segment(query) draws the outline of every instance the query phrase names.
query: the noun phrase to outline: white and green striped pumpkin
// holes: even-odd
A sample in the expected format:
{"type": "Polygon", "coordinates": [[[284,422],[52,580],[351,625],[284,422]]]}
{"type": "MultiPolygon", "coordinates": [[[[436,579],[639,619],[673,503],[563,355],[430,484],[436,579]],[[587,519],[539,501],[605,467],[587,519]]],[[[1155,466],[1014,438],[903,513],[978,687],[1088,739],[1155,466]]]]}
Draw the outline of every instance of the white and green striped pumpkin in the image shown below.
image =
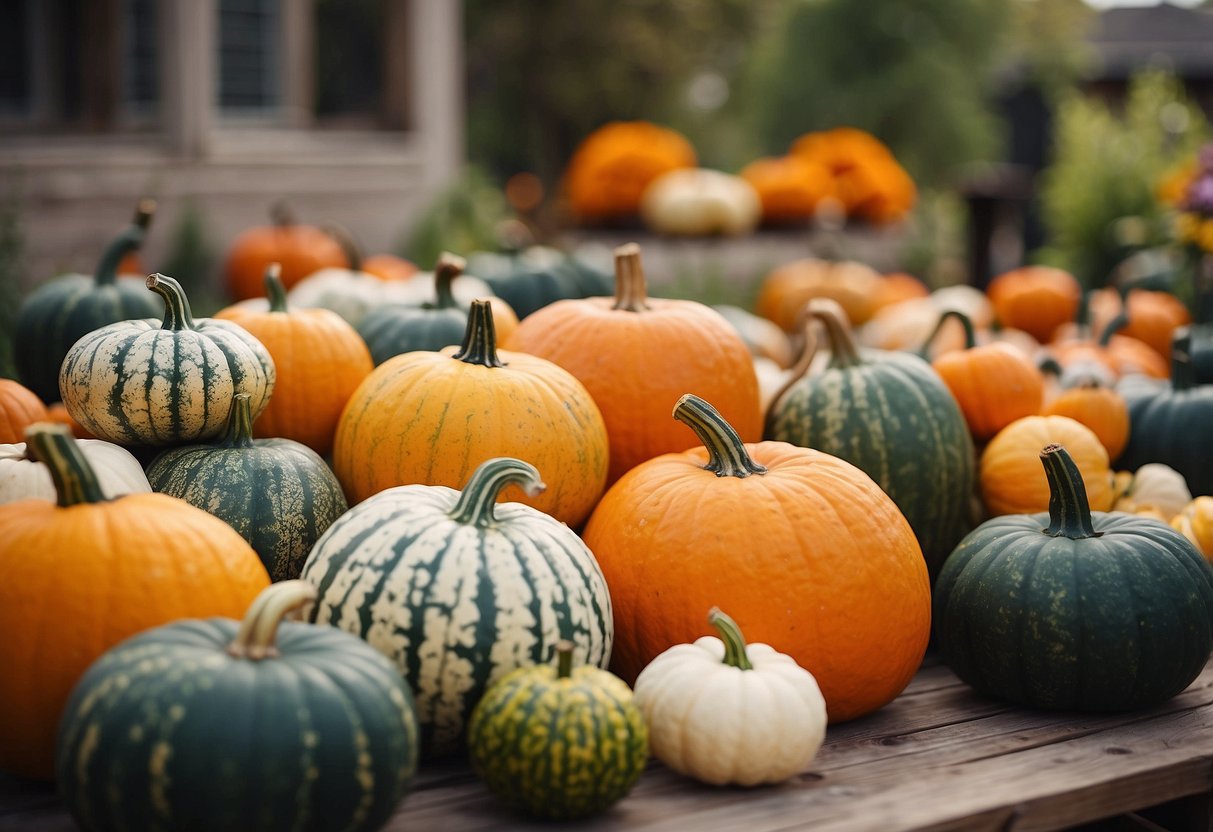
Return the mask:
{"type": "Polygon", "coordinates": [[[304,581],[273,584],[254,599],[242,623],[229,618],[187,619],[148,630],[122,642],[96,660],[71,692],[57,736],[56,773],[59,789],[72,816],[84,830],[283,831],[375,830],[387,821],[410,786],[418,761],[418,732],[411,694],[390,661],[361,641],[336,629],[283,620],[287,613],[315,598],[315,589],[304,581]]]}
{"type": "Polygon", "coordinates": [[[230,322],[206,318],[194,319],[182,286],[172,278],[157,273],[148,277],[145,285],[164,300],[166,312],[162,323],[152,319],[129,320],[105,326],[82,337],[69,351],[60,370],[60,393],[70,415],[93,435],[120,444],[168,446],[213,438],[223,433],[235,393],[248,393],[254,418],[268,403],[276,378],[274,361],[263,345],[244,329],[230,322]]]}
{"type": "MultiPolygon", "coordinates": [[[[93,468],[104,497],[111,498],[134,493],[149,493],[152,489],[141,465],[129,451],[115,444],[99,440],[77,439],[75,443],[93,468]]],[[[50,469],[43,463],[33,458],[24,443],[0,444],[0,504],[31,498],[43,499],[49,502],[58,502],[58,497],[50,469]]]]}
{"type": "Polygon", "coordinates": [[[298,577],[308,554],[318,539],[348,507],[338,480],[321,457],[305,444],[282,438],[254,439],[249,394],[236,394],[225,434],[213,443],[168,449],[155,458],[146,471],[153,490],[175,496],[224,520],[247,540],[260,557],[274,582],[298,577]]]}
{"type": "Polygon", "coordinates": [[[550,661],[558,640],[573,640],[591,665],[607,665],[614,634],[610,597],[601,570],[589,549],[566,525],[529,506],[513,502],[494,504],[503,486],[515,482],[531,493],[543,488],[538,471],[530,464],[506,456],[487,460],[476,469],[462,492],[443,486],[407,485],[387,489],[360,503],[336,521],[314,547],[301,576],[319,587],[314,619],[358,634],[393,660],[414,690],[422,729],[422,752],[436,757],[462,750],[468,716],[485,690],[494,681],[515,668],[550,661]]]}

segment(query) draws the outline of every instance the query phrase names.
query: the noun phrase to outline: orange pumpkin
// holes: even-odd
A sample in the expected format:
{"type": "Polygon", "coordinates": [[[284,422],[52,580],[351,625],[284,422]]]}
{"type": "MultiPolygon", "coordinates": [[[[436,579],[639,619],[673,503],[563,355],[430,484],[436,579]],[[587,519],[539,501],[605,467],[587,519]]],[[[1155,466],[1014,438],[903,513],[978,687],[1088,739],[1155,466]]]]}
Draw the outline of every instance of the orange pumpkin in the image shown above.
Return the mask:
{"type": "Polygon", "coordinates": [[[574,376],[547,360],[519,352],[497,351],[491,307],[486,300],[473,301],[463,344],[437,352],[417,351],[395,356],[377,367],[352,395],[339,421],[333,452],[333,467],[352,505],[392,486],[416,483],[461,488],[476,467],[491,457],[508,456],[528,461],[538,468],[549,488],[535,497],[507,487],[500,498],[522,501],[574,527],[585,519],[604,490],[609,461],[606,425],[590,394],[574,376]]]}
{"type": "Polygon", "coordinates": [[[15,380],[7,379],[0,379],[0,443],[9,444],[25,442],[25,428],[35,423],[49,419],[46,407],[36,394],[15,380]]]}
{"type": "Polygon", "coordinates": [[[347,254],[340,242],[329,232],[315,226],[296,223],[286,207],[280,204],[273,207],[273,225],[249,228],[240,234],[230,247],[224,266],[224,272],[229,292],[235,301],[262,296],[264,272],[271,262],[281,263],[281,280],[288,289],[300,280],[325,267],[347,267],[348,261],[347,254]]]}
{"type": "MultiPolygon", "coordinates": [[[[965,340],[963,349],[944,353],[933,359],[932,365],[957,400],[973,437],[980,443],[992,437],[1006,426],[1023,417],[1037,414],[1040,410],[1044,393],[1044,380],[1041,372],[1021,351],[1005,342],[994,342],[978,346],[971,322],[963,314],[950,309],[942,315],[937,332],[952,318],[963,326],[965,340]]],[[[930,346],[933,336],[925,346],[930,346]]]]}
{"type": "Polygon", "coordinates": [[[1207,560],[1213,562],[1213,496],[1204,495],[1196,497],[1171,520],[1172,527],[1183,534],[1200,550],[1207,560]]]}
{"type": "Polygon", "coordinates": [[[1138,339],[1118,334],[1128,322],[1127,315],[1122,313],[1113,318],[1102,330],[1098,339],[1072,337],[1054,341],[1048,345],[1048,352],[1065,368],[1078,364],[1099,363],[1119,376],[1141,374],[1156,378],[1165,379],[1170,377],[1170,363],[1153,349],[1138,339]]]}
{"type": "Polygon", "coordinates": [[[6,580],[0,583],[0,624],[6,631],[0,642],[0,691],[0,769],[36,778],[52,778],[56,729],[70,690],[89,665],[111,646],[143,630],[178,619],[216,616],[239,617],[270,579],[251,546],[226,523],[181,500],[158,493],[135,494],[105,500],[95,474],[65,426],[49,424],[33,427],[27,435],[30,449],[51,471],[59,497],[58,505],[38,498],[0,505],[0,563],[4,564],[6,580]]]}
{"type": "Polygon", "coordinates": [[[994,278],[987,288],[987,293],[993,305],[997,319],[1005,326],[1026,331],[1043,344],[1050,341],[1059,327],[1075,318],[1081,301],[1081,285],[1069,272],[1057,268],[1041,266],[1024,266],[1004,273],[994,278]]]}
{"type": "Polygon", "coordinates": [[[419,272],[419,267],[410,261],[392,254],[378,254],[366,258],[361,262],[362,271],[388,282],[406,280],[419,272]]]}
{"type": "Polygon", "coordinates": [[[897,272],[881,275],[876,297],[875,304],[878,310],[891,306],[906,300],[930,297],[930,290],[921,280],[907,273],[897,272]]]}
{"type": "Polygon", "coordinates": [[[1040,414],[1048,416],[1067,416],[1091,429],[1105,449],[1110,460],[1117,459],[1128,441],[1130,426],[1128,407],[1124,397],[1113,388],[1103,383],[1097,376],[1090,375],[1059,393],[1043,406],[1040,414]]]}
{"type": "Polygon", "coordinates": [[[696,301],[648,298],[639,246],[630,243],[615,250],[616,297],[569,299],[550,304],[525,318],[505,345],[510,349],[542,357],[564,368],[584,384],[602,411],[610,441],[610,469],[608,484],[639,463],[663,453],[685,449],[689,442],[684,428],[664,418],[679,396],[691,389],[712,396],[745,439],[756,441],[762,433],[762,413],[757,378],[746,343],[720,314],[696,301]]]}
{"type": "Polygon", "coordinates": [[[266,270],[263,280],[270,307],[265,311],[239,304],[220,310],[214,317],[231,321],[246,329],[264,345],[274,360],[277,371],[277,381],[269,403],[253,425],[254,435],[258,437],[282,437],[303,443],[323,456],[330,452],[337,422],[346,403],[357,387],[372,372],[373,364],[368,348],[355,329],[337,314],[327,309],[288,308],[285,291],[276,262],[266,270]]]}
{"type": "Polygon", "coordinates": [[[757,159],[742,169],[739,175],[751,185],[759,195],[763,221],[772,224],[783,224],[808,221],[812,219],[821,200],[834,195],[832,172],[824,165],[800,156],[788,155],[757,159]]]}
{"type": "Polygon", "coordinates": [[[97,437],[82,426],[68,413],[65,405],[61,402],[57,402],[47,407],[47,420],[68,426],[73,436],[77,439],[96,439],[97,437]]]}
{"type": "Polygon", "coordinates": [[[793,142],[790,154],[822,165],[830,170],[834,181],[833,192],[840,200],[848,215],[879,223],[889,222],[902,218],[915,204],[917,193],[915,184],[884,143],[869,133],[852,127],[839,127],[830,130],[806,133],[793,142]]]}
{"type": "Polygon", "coordinates": [[[679,133],[646,121],[610,122],[588,135],[572,155],[565,171],[564,186],[571,211],[580,220],[598,220],[637,215],[642,195],[649,184],[660,175],[675,169],[697,167],[698,161],[693,146],[679,133]]]}
{"type": "Polygon", "coordinates": [[[890,499],[863,471],[834,456],[780,442],[744,443],[715,410],[696,396],[686,395],[673,412],[700,437],[701,446],[651,459],[628,472],[605,494],[584,530],[584,539],[597,558],[610,587],[616,626],[611,668],[630,683],[658,653],[703,634],[703,605],[727,607],[750,639],[775,645],[814,674],[826,701],[832,723],[859,717],[891,701],[913,677],[925,652],[930,628],[930,587],[925,562],[911,527],[890,499]]]}
{"type": "Polygon", "coordinates": [[[1167,292],[1138,289],[1131,290],[1123,302],[1116,288],[1109,287],[1092,293],[1089,301],[1091,326],[1096,331],[1100,331],[1123,311],[1127,316],[1127,322],[1118,334],[1139,340],[1149,346],[1165,360],[1169,362],[1171,355],[1171,343],[1175,330],[1190,323],[1191,316],[1187,308],[1178,298],[1167,292]]]}
{"type": "Polygon", "coordinates": [[[854,261],[831,261],[815,258],[803,258],[777,267],[763,278],[755,304],[755,312],[779,325],[786,333],[798,332],[801,313],[808,301],[817,297],[827,297],[839,303],[843,308],[852,326],[858,326],[870,319],[877,310],[876,300],[881,282],[879,273],[867,265],[854,261]]]}
{"type": "Polygon", "coordinates": [[[982,453],[979,466],[981,491],[987,510],[993,515],[1042,513],[1049,510],[1050,492],[1044,470],[1040,464],[1040,448],[1053,444],[1064,445],[1082,474],[1092,511],[1109,511],[1116,496],[1107,451],[1091,429],[1067,416],[1026,416],[1007,426],[990,441],[982,453]]]}

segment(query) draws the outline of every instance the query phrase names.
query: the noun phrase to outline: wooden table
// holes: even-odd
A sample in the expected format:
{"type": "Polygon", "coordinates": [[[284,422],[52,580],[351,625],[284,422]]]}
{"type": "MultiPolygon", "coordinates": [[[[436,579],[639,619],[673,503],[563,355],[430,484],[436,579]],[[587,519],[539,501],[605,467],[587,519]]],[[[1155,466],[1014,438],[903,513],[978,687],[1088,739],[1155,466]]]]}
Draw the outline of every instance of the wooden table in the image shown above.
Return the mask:
{"type": "MultiPolygon", "coordinates": [[[[891,832],[898,830],[1040,830],[1069,828],[1104,818],[1117,818],[1097,828],[1152,830],[1211,829],[1208,798],[1213,786],[1213,664],[1183,693],[1161,707],[1128,715],[1086,716],[1029,711],[977,696],[943,666],[928,664],[894,702],[867,718],[830,728],[826,743],[808,773],[778,787],[714,789],[680,777],[653,761],[631,794],[603,816],[572,824],[536,824],[506,812],[462,763],[427,767],[386,828],[400,832],[461,832],[465,830],[633,830],[774,832],[795,829],[891,832]],[[1148,817],[1130,813],[1165,804],[1148,817]]],[[[0,777],[0,830],[75,830],[50,786],[0,777]]]]}

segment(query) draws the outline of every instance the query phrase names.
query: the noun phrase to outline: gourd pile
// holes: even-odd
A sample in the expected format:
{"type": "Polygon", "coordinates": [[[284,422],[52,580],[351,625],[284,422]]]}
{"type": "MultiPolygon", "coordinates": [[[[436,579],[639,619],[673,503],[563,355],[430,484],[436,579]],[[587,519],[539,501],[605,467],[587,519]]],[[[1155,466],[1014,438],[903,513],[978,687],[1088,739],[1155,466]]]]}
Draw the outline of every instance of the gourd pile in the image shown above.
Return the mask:
{"type": "Polygon", "coordinates": [[[173,277],[120,275],[119,262],[139,248],[152,213],[146,204],[102,257],[95,279],[71,276],[43,284],[21,307],[17,336],[23,382],[0,381],[0,508],[0,614],[7,625],[0,658],[0,768],[57,782],[72,814],[85,828],[375,828],[385,823],[427,761],[463,755],[506,807],[543,818],[573,818],[609,809],[641,778],[649,755],[704,783],[752,785],[782,781],[810,767],[831,723],[860,718],[892,702],[918,671],[933,631],[945,662],[978,691],[1031,707],[1116,711],[1151,706],[1185,689],[1213,651],[1213,382],[1193,359],[1208,337],[1173,296],[1146,289],[1084,293],[1067,272],[1030,266],[999,276],[985,293],[962,285],[932,292],[911,276],[806,257],[767,274],[753,311],[650,296],[639,246],[617,248],[613,277],[553,249],[440,258],[429,273],[388,257],[372,273],[348,243],[285,217],[236,241],[226,266],[234,305],[201,319],[173,277]]]}

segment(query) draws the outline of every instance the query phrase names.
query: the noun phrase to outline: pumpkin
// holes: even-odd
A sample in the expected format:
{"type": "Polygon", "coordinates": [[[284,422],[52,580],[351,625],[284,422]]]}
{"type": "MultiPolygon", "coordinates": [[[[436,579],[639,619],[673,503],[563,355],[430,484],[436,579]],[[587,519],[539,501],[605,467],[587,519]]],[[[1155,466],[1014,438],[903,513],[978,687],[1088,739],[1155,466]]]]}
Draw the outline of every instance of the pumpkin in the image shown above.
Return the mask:
{"type": "MultiPolygon", "coordinates": [[[[45,403],[60,401],[59,371],[64,358],[74,343],[91,331],[118,321],[160,316],[163,309],[159,299],[146,291],[142,278],[120,277],[120,264],[125,256],[139,250],[144,240],[156,207],[152,200],[141,200],[132,223],[116,236],[104,251],[93,275],[69,274],[41,284],[23,300],[17,312],[13,337],[14,356],[20,380],[45,403]]],[[[20,436],[0,440],[6,442],[20,442],[20,436]]]]}
{"type": "Polygon", "coordinates": [[[362,262],[362,270],[382,280],[391,282],[407,280],[419,272],[418,266],[410,261],[395,255],[383,253],[365,258],[362,262]]]}
{"type": "MultiPolygon", "coordinates": [[[[519,319],[523,319],[537,310],[558,300],[613,295],[613,279],[610,275],[576,258],[535,246],[513,257],[502,257],[493,272],[477,271],[495,294],[507,303],[519,319]]],[[[480,256],[479,261],[484,264],[484,258],[480,256]]]]}
{"type": "Polygon", "coordinates": [[[1213,494],[1213,435],[1208,426],[1213,422],[1213,385],[1196,385],[1193,369],[1188,357],[1189,342],[1186,333],[1177,337],[1173,352],[1170,384],[1158,385],[1143,380],[1136,383],[1122,383],[1119,387],[1128,404],[1130,419],[1129,439],[1118,465],[1131,472],[1148,462],[1164,463],[1183,475],[1194,496],[1213,494]]]}
{"type": "Polygon", "coordinates": [[[762,206],[757,192],[744,178],[718,171],[702,168],[686,168],[668,171],[655,178],[645,189],[640,206],[641,216],[649,229],[661,234],[691,236],[707,236],[714,235],[739,236],[752,232],[761,218],[762,206]]]}
{"type": "Polygon", "coordinates": [[[764,157],[751,162],[740,171],[739,176],[750,184],[759,197],[763,223],[776,225],[807,222],[812,220],[820,201],[834,195],[833,176],[828,167],[815,161],[795,155],[786,155],[781,157],[764,157]]]}
{"type": "Polygon", "coordinates": [[[1129,290],[1123,298],[1115,288],[1109,287],[1091,293],[1090,312],[1091,326],[1097,331],[1123,311],[1127,317],[1127,322],[1119,334],[1137,339],[1150,347],[1166,361],[1170,356],[1172,338],[1177,329],[1191,323],[1192,318],[1185,305],[1171,293],[1137,288],[1129,290]]]}
{"type": "MultiPolygon", "coordinates": [[[[1130,426],[1128,407],[1124,397],[1113,387],[1093,374],[1079,377],[1069,382],[1073,386],[1063,389],[1040,409],[1041,416],[1067,416],[1091,429],[1104,447],[1110,460],[1117,459],[1128,441],[1130,426]]],[[[1062,384],[1068,383],[1063,377],[1062,384]]]]}
{"type": "Polygon", "coordinates": [[[572,668],[573,643],[565,641],[556,644],[556,668],[546,664],[516,669],[489,688],[471,716],[469,747],[472,766],[488,788],[508,805],[536,817],[565,821],[601,812],[625,796],[643,773],[648,754],[646,725],[627,685],[609,672],[588,664],[572,668]]]}
{"type": "Polygon", "coordinates": [[[124,321],[98,329],[78,341],[67,354],[60,375],[60,388],[69,414],[96,437],[121,444],[163,446],[213,438],[224,430],[235,393],[249,392],[254,419],[266,407],[276,380],[275,362],[264,346],[243,328],[227,321],[205,318],[194,320],[185,292],[175,279],[161,274],[149,275],[145,285],[164,300],[166,312],[162,323],[152,319],[124,321]]]}
{"type": "MultiPolygon", "coordinates": [[[[57,502],[57,493],[52,476],[47,466],[33,458],[25,442],[10,444],[0,444],[0,504],[33,498],[57,502]]],[[[120,446],[99,440],[77,440],[78,447],[93,469],[103,494],[108,498],[114,498],[127,494],[148,492],[152,490],[142,467],[132,454],[120,446]]]]}
{"type": "Polygon", "coordinates": [[[649,298],[639,248],[635,243],[616,248],[616,297],[558,301],[524,319],[506,344],[508,348],[544,358],[564,368],[584,384],[603,414],[609,439],[610,461],[608,484],[639,463],[663,453],[685,449],[688,438],[683,428],[664,418],[669,409],[687,389],[712,397],[746,440],[760,439],[762,420],[758,383],[749,352],[740,336],[715,310],[692,300],[649,298]]]}
{"type": "Polygon", "coordinates": [[[983,694],[1030,707],[1070,711],[1114,711],[1153,707],[1183,690],[1202,671],[1213,649],[1213,569],[1184,537],[1157,520],[1116,512],[1091,512],[1082,474],[1062,446],[1051,443],[1039,454],[1050,486],[1049,512],[994,518],[970,533],[947,560],[934,589],[936,633],[942,656],[957,676],[983,694]]]}
{"type": "Polygon", "coordinates": [[[318,539],[348,507],[339,483],[324,461],[307,446],[287,438],[254,439],[249,395],[244,393],[235,395],[225,434],[210,444],[180,446],[163,451],[147,468],[147,478],[155,491],[177,497],[226,521],[254,548],[274,582],[298,577],[306,557],[318,539]]]}
{"type": "Polygon", "coordinates": [[[896,160],[887,146],[870,133],[846,126],[803,134],[791,146],[791,154],[825,165],[832,173],[835,193],[849,216],[861,218],[876,223],[892,222],[905,216],[916,203],[917,191],[914,182],[896,160]]]}
{"type": "Polygon", "coordinates": [[[1081,286],[1073,275],[1059,268],[1043,266],[1023,266],[1000,274],[990,281],[986,291],[994,307],[995,315],[1002,325],[1025,331],[1042,343],[1052,340],[1056,330],[1065,323],[1074,319],[1078,311],[1082,295],[1081,286]]]}
{"type": "Polygon", "coordinates": [[[603,496],[582,533],[610,585],[616,628],[611,668],[629,683],[666,648],[696,639],[703,610],[717,602],[745,623],[750,639],[776,645],[817,678],[832,721],[839,722],[867,714],[892,700],[916,673],[925,651],[930,627],[930,584],[926,565],[912,529],[891,499],[861,469],[828,454],[779,442],[745,443],[713,407],[689,393],[678,401],[673,416],[696,432],[703,446],[654,458],[629,471],[603,496]]]}
{"type": "Polygon", "coordinates": [[[1038,463],[1039,448],[1051,444],[1063,444],[1082,474],[1091,509],[1105,511],[1111,508],[1115,495],[1107,451],[1094,433],[1083,424],[1064,416],[1029,416],[1016,421],[999,432],[985,447],[980,457],[979,468],[981,494],[986,507],[991,515],[1040,513],[1049,507],[1049,483],[1038,463]]]}
{"type": "Polygon", "coordinates": [[[72,691],[58,736],[56,763],[58,786],[72,815],[84,829],[269,830],[372,830],[380,828],[397,808],[417,768],[417,728],[410,691],[390,662],[362,641],[336,629],[283,620],[288,612],[314,599],[315,589],[303,581],[289,581],[268,587],[252,602],[242,621],[222,617],[179,621],[146,631],[114,647],[94,663],[72,691]]]}
{"type": "Polygon", "coordinates": [[[584,138],[571,156],[565,170],[563,183],[571,212],[580,221],[597,221],[635,215],[639,210],[644,191],[655,178],[671,170],[696,167],[697,159],[694,149],[685,137],[673,130],[645,121],[617,122],[603,125],[584,138]]]}
{"type": "Polygon", "coordinates": [[[1048,350],[1065,368],[1077,363],[1087,364],[1094,362],[1100,363],[1120,376],[1139,374],[1155,378],[1168,378],[1169,370],[1166,361],[1147,345],[1137,339],[1118,334],[1128,322],[1127,314],[1120,314],[1107,323],[1095,341],[1080,337],[1069,337],[1049,343],[1048,350]]]}
{"type": "Polygon", "coordinates": [[[1113,505],[1113,510],[1135,513],[1147,509],[1157,510],[1167,522],[1181,512],[1192,500],[1192,496],[1182,475],[1170,467],[1159,463],[1149,463],[1139,467],[1135,473],[1121,472],[1116,474],[1116,499],[1113,505]]]}
{"type": "Polygon", "coordinates": [[[466,720],[489,684],[519,666],[547,660],[555,643],[563,637],[576,641],[591,663],[605,666],[614,637],[611,601],[604,578],[589,549],[566,525],[527,505],[495,502],[508,484],[518,484],[529,494],[545,488],[534,466],[510,457],[486,460],[475,469],[462,492],[443,486],[407,485],[385,490],[348,511],[319,539],[304,567],[303,578],[318,586],[319,596],[313,619],[360,635],[391,659],[411,685],[416,696],[424,753],[440,756],[462,749],[466,720]]]}
{"type": "Polygon", "coordinates": [[[859,350],[838,304],[820,297],[807,306],[807,323],[820,322],[829,351],[828,363],[817,370],[802,360],[785,390],[772,402],[764,437],[835,455],[865,471],[892,499],[916,533],[932,577],[954,544],[972,527],[970,501],[974,486],[974,449],[965,418],[947,386],[923,359],[907,353],[859,350]]]}
{"type": "Polygon", "coordinates": [[[798,332],[800,315],[807,302],[814,298],[822,297],[832,299],[842,306],[850,323],[854,326],[862,324],[873,316],[877,309],[875,302],[880,282],[880,274],[870,267],[855,261],[834,262],[810,257],[786,263],[769,272],[761,281],[754,308],[758,314],[775,322],[787,333],[798,332]]]}
{"type": "Polygon", "coordinates": [[[217,311],[215,318],[237,324],[260,341],[273,360],[276,373],[273,395],[254,424],[254,435],[258,437],[279,437],[303,443],[319,454],[326,455],[331,451],[333,436],[341,412],[352,393],[374,367],[366,344],[352,327],[335,313],[326,309],[302,309],[289,306],[277,263],[271,264],[265,273],[265,290],[269,305],[263,312],[238,304],[217,311]]]}
{"type": "MultiPolygon", "coordinates": [[[[944,312],[936,329],[936,333],[952,318],[962,325],[965,340],[963,349],[944,353],[934,359],[931,364],[958,402],[972,436],[978,442],[983,442],[1017,419],[1038,413],[1042,405],[1044,386],[1043,374],[1022,352],[1002,341],[977,346],[973,325],[963,313],[950,310],[944,312]]],[[[934,340],[934,333],[923,346],[925,351],[934,340]]]]}
{"type": "Polygon", "coordinates": [[[48,419],[49,415],[46,407],[34,392],[15,380],[0,378],[0,443],[7,444],[21,442],[27,428],[31,425],[48,419]]]}
{"type": "Polygon", "coordinates": [[[691,643],[672,646],[646,666],[635,682],[635,701],[649,727],[649,741],[652,754],[673,770],[713,785],[736,784],[746,786],[780,782],[806,770],[824,741],[827,719],[825,700],[814,677],[791,657],[765,644],[746,644],[740,629],[732,619],[714,607],[707,619],[720,637],[704,636],[691,643]],[[700,696],[706,691],[712,691],[710,708],[700,696]]]}
{"type": "Polygon", "coordinates": [[[341,242],[330,232],[315,226],[297,223],[286,205],[280,202],[271,208],[272,225],[248,228],[231,243],[223,268],[226,284],[232,297],[237,300],[259,297],[262,293],[264,272],[271,262],[281,263],[281,280],[288,289],[306,277],[324,268],[345,268],[348,264],[347,253],[341,242]]]}
{"type": "Polygon", "coordinates": [[[0,666],[21,671],[0,673],[0,769],[31,777],[52,777],[56,729],[72,686],[102,652],[137,632],[183,617],[239,614],[269,582],[264,567],[248,544],[224,522],[177,499],[158,494],[134,494],[108,500],[92,468],[65,426],[46,424],[31,429],[26,438],[34,456],[48,467],[57,489],[57,505],[37,498],[0,505],[0,560],[7,580],[0,585],[0,622],[7,634],[0,642],[0,666]]]}
{"type": "Polygon", "coordinates": [[[1183,534],[1204,556],[1208,560],[1213,561],[1213,496],[1197,496],[1170,520],[1172,527],[1183,534]]]}
{"type": "Polygon", "coordinates": [[[96,439],[96,437],[83,428],[67,411],[66,406],[60,401],[53,404],[47,407],[47,420],[66,425],[71,430],[74,437],[78,439],[96,439]]]}
{"type": "Polygon", "coordinates": [[[523,501],[575,527],[587,517],[605,487],[609,458],[606,424],[591,395],[575,377],[548,360],[517,352],[497,351],[491,308],[487,301],[473,301],[462,345],[437,352],[419,351],[398,356],[379,366],[353,394],[338,424],[333,455],[334,469],[351,503],[357,503],[389,487],[405,484],[461,486],[479,463],[497,455],[524,457],[545,469],[557,486],[540,494],[523,497],[523,501]]]}
{"type": "Polygon", "coordinates": [[[912,275],[902,272],[894,272],[881,275],[880,283],[877,291],[876,304],[878,310],[907,300],[930,297],[930,290],[922,281],[912,275]]]}

